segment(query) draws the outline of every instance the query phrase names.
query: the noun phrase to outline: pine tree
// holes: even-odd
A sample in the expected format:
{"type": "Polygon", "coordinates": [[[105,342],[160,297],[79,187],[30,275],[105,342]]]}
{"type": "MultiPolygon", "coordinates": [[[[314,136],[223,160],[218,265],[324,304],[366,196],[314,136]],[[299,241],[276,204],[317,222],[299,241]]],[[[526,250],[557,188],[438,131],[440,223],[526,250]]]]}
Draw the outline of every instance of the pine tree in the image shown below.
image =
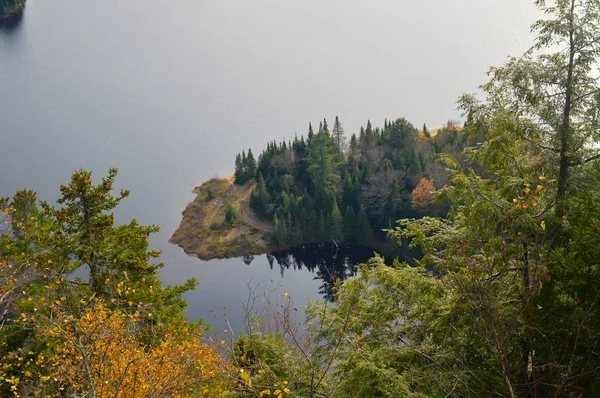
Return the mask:
{"type": "Polygon", "coordinates": [[[373,232],[372,227],[365,210],[362,205],[358,214],[356,228],[357,238],[357,242],[362,245],[368,246],[372,242],[373,236],[373,232]]]}
{"type": "Polygon", "coordinates": [[[350,154],[354,154],[357,153],[358,149],[358,143],[357,138],[355,134],[352,134],[350,141],[349,150],[350,150],[350,154]]]}
{"type": "Polygon", "coordinates": [[[271,240],[273,244],[279,245],[283,243],[283,235],[281,226],[278,217],[275,215],[272,222],[272,229],[271,240]]]}
{"type": "Polygon", "coordinates": [[[366,135],[364,127],[361,126],[359,134],[359,143],[362,147],[365,143],[366,137],[366,135]]]}
{"type": "Polygon", "coordinates": [[[314,137],[311,147],[309,148],[307,160],[308,164],[308,171],[316,188],[321,203],[316,204],[321,207],[326,196],[330,194],[335,194],[339,180],[337,156],[330,136],[324,133],[320,133],[314,137]]]}
{"type": "Polygon", "coordinates": [[[266,216],[266,206],[270,199],[266,187],[265,181],[261,172],[259,172],[258,177],[258,181],[257,185],[255,189],[251,195],[250,206],[258,215],[262,216],[266,216]]]}
{"type": "Polygon", "coordinates": [[[250,147],[248,151],[246,169],[247,177],[246,181],[248,181],[255,178],[256,176],[257,163],[252,153],[252,149],[251,151],[250,147]]]}
{"type": "Polygon", "coordinates": [[[339,153],[341,153],[346,150],[345,149],[345,145],[346,145],[345,141],[344,130],[339,120],[338,116],[336,116],[333,128],[332,134],[334,142],[336,149],[339,153]]]}
{"type": "Polygon", "coordinates": [[[336,242],[340,243],[344,241],[344,227],[343,218],[338,206],[337,201],[334,200],[330,220],[331,239],[336,242]]]}
{"type": "Polygon", "coordinates": [[[430,133],[427,128],[426,124],[424,122],[423,127],[423,134],[429,139],[431,139],[432,138],[430,133]]]}
{"type": "Polygon", "coordinates": [[[319,215],[318,222],[318,238],[320,242],[325,242],[329,241],[330,237],[330,228],[328,222],[328,218],[327,218],[325,213],[321,210],[319,215]]]}
{"type": "Polygon", "coordinates": [[[42,231],[36,243],[38,249],[56,254],[53,262],[64,264],[65,270],[74,270],[86,263],[89,270],[89,288],[98,297],[112,298],[117,295],[119,281],[127,280],[129,286],[135,289],[136,293],[130,296],[130,300],[160,307],[155,309],[158,321],[161,317],[178,322],[184,321],[182,312],[186,305],[179,295],[194,288],[196,281],[190,278],[184,285],[172,287],[160,288],[158,269],[163,264],[154,264],[152,260],[159,257],[160,251],[149,250],[148,236],[160,229],[156,226],[140,226],[135,219],[126,224],[115,226],[113,210],[124,199],[129,196],[129,191],[122,189],[116,197],[112,195],[114,181],[117,175],[117,168],[111,168],[100,184],[93,186],[91,172],[80,170],[74,173],[69,184],[61,186],[61,197],[57,202],[60,208],[54,208],[46,202],[42,202],[44,217],[52,222],[51,231],[42,231]],[[144,292],[149,286],[156,286],[152,295],[144,292]]]}
{"type": "Polygon", "coordinates": [[[236,156],[235,163],[234,182],[237,184],[242,184],[241,179],[242,181],[243,168],[241,155],[238,153],[236,156]]]}
{"type": "Polygon", "coordinates": [[[290,244],[294,242],[295,232],[296,226],[294,224],[290,213],[288,213],[285,220],[286,228],[285,235],[286,243],[290,244]]]}
{"type": "Polygon", "coordinates": [[[356,238],[356,217],[353,209],[351,206],[347,206],[344,215],[343,224],[344,222],[344,233],[345,241],[350,243],[354,243],[356,238]]]}

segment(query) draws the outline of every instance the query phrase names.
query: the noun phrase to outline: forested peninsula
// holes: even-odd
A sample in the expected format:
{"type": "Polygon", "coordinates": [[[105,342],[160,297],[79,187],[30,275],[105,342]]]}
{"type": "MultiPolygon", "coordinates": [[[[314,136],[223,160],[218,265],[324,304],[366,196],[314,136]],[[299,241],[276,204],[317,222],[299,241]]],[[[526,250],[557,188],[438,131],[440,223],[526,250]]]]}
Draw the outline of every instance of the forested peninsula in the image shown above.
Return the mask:
{"type": "Polygon", "coordinates": [[[395,260],[390,266],[377,254],[356,268],[354,275],[336,286],[331,300],[310,300],[301,316],[291,294],[251,290],[244,302],[244,329],[207,332],[204,323],[186,320],[183,294],[196,286],[194,278],[174,287],[161,283],[159,251],[150,249],[149,238],[159,227],[141,225],[135,220],[116,225],[114,211],[130,192],[115,190],[116,168],[95,184],[90,171],[77,170],[61,188],[56,205],[39,199],[33,190],[18,190],[12,197],[0,198],[0,397],[256,398],[485,397],[531,398],[600,396],[600,86],[597,67],[600,62],[600,4],[597,0],[558,0],[537,3],[545,17],[532,26],[538,37],[529,53],[490,70],[489,81],[482,86],[483,98],[464,93],[457,102],[466,122],[460,127],[450,124],[436,134],[416,129],[403,119],[385,123],[380,130],[368,126],[344,147],[338,120],[330,132],[326,123],[289,143],[271,143],[255,163],[250,152],[239,155],[233,177],[212,180],[197,189],[201,207],[212,212],[206,221],[216,234],[233,234],[245,213],[237,207],[244,200],[254,213],[245,223],[260,232],[264,222],[266,245],[279,245],[306,240],[368,243],[390,217],[396,226],[388,233],[397,243],[420,247],[424,256],[412,265],[395,260]],[[424,179],[432,182],[421,193],[437,189],[434,208],[415,191],[424,179]],[[355,232],[344,229],[344,219],[353,215],[355,232]],[[447,171],[438,177],[436,166],[447,171]]]}
{"type": "Polygon", "coordinates": [[[420,130],[403,118],[384,122],[382,127],[373,127],[370,121],[356,133],[346,137],[342,124],[337,116],[331,129],[325,118],[315,132],[309,123],[307,136],[295,137],[293,141],[270,142],[256,160],[251,149],[236,156],[234,176],[210,180],[195,189],[197,197],[184,211],[181,224],[170,240],[179,245],[189,254],[205,259],[240,256],[269,252],[315,243],[354,244],[390,253],[398,248],[395,242],[388,242],[383,229],[393,229],[398,219],[445,215],[449,206],[443,201],[433,202],[433,192],[448,184],[447,162],[466,166],[463,149],[483,140],[483,134],[468,136],[458,122],[449,121],[444,127],[430,130],[424,125],[420,130]]]}
{"type": "Polygon", "coordinates": [[[25,5],[26,0],[0,0],[0,21],[7,19],[13,18],[19,16],[23,12],[25,5]]]}

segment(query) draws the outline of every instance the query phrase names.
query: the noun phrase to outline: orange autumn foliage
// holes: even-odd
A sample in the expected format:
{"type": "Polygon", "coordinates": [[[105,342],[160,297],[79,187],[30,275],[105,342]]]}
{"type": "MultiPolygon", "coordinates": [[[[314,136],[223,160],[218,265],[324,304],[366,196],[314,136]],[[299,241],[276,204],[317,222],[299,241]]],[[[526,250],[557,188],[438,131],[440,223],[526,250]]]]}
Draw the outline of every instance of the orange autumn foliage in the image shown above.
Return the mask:
{"type": "Polygon", "coordinates": [[[145,347],[135,339],[140,320],[138,316],[110,310],[102,303],[96,303],[77,319],[59,313],[39,333],[58,341],[54,354],[49,362],[47,375],[42,380],[54,385],[56,389],[76,393],[82,393],[99,398],[120,396],[133,398],[152,397],[219,397],[225,395],[225,386],[228,368],[215,351],[200,340],[201,332],[189,330],[169,332],[156,346],[145,347]]]}
{"type": "Polygon", "coordinates": [[[422,178],[421,179],[415,188],[411,193],[411,204],[413,209],[422,212],[426,212],[433,197],[433,193],[435,190],[434,182],[432,179],[422,178]]]}

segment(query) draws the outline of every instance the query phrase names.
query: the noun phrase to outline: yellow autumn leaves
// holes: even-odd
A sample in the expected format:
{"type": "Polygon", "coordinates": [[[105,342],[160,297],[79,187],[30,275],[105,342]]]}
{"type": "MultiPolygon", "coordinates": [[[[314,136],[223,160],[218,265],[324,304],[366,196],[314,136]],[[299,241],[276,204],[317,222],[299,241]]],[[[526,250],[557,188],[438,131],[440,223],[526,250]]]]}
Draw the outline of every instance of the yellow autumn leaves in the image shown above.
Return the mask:
{"type": "MultiPolygon", "coordinates": [[[[531,184],[525,183],[523,186],[522,194],[518,197],[513,199],[514,205],[516,209],[526,209],[530,206],[537,207],[540,199],[539,195],[544,188],[542,185],[537,185],[532,191],[531,184]]],[[[545,181],[545,176],[539,176],[540,181],[545,181]]],[[[553,179],[546,182],[548,183],[554,183],[557,181],[553,179]]]]}
{"type": "Polygon", "coordinates": [[[259,397],[263,397],[268,396],[277,398],[281,398],[285,396],[286,395],[290,394],[291,391],[286,386],[288,385],[288,381],[285,381],[285,380],[280,383],[275,383],[274,385],[274,389],[272,392],[269,388],[264,390],[259,393],[259,397]]]}
{"type": "Polygon", "coordinates": [[[97,397],[127,396],[133,398],[153,396],[187,397],[204,396],[218,397],[224,394],[224,385],[229,371],[227,366],[212,348],[200,341],[200,331],[190,330],[170,330],[161,342],[153,346],[145,346],[138,341],[135,331],[140,321],[139,316],[112,311],[102,303],[97,303],[77,319],[61,315],[48,322],[38,333],[46,337],[51,337],[57,342],[56,355],[49,359],[49,382],[69,387],[72,392],[94,392],[97,397]]]}

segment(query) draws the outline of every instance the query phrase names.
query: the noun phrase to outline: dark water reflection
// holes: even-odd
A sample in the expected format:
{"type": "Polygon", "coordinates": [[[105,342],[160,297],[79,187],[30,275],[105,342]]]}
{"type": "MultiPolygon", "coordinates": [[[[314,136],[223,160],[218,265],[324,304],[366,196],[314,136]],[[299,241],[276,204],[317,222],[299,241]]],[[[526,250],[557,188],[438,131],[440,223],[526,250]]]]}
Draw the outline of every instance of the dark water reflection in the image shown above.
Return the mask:
{"type": "Polygon", "coordinates": [[[0,19],[0,34],[9,35],[16,33],[20,27],[22,23],[23,19],[23,13],[15,14],[15,15],[5,19],[0,19]]]}
{"type": "Polygon", "coordinates": [[[272,270],[277,265],[282,276],[283,277],[286,270],[306,270],[314,274],[313,279],[320,282],[318,293],[322,297],[329,300],[333,300],[335,286],[338,281],[342,282],[347,278],[355,275],[355,268],[357,264],[365,263],[372,257],[374,253],[372,249],[356,246],[339,246],[331,244],[325,244],[323,245],[309,245],[282,252],[278,252],[267,255],[268,262],[272,270]]]}

